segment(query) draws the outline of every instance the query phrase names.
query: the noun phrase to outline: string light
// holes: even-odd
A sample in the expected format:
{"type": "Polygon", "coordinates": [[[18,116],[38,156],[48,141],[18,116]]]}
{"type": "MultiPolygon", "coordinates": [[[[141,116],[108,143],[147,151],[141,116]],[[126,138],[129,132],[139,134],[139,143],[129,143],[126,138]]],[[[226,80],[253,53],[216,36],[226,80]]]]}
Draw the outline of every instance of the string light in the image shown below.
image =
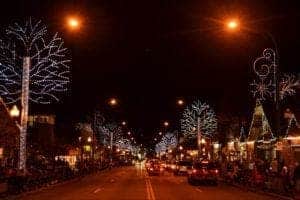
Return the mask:
{"type": "Polygon", "coordinates": [[[207,104],[199,101],[195,101],[189,106],[184,110],[182,119],[181,120],[181,129],[186,137],[195,137],[197,136],[197,132],[195,131],[195,127],[199,127],[202,134],[207,137],[211,137],[215,134],[217,127],[217,121],[215,113],[211,107],[207,104]],[[198,125],[198,117],[200,122],[198,125]]]}
{"type": "Polygon", "coordinates": [[[57,32],[49,41],[44,40],[47,32],[46,26],[42,25],[40,21],[34,22],[30,19],[23,24],[16,23],[6,29],[7,41],[0,40],[0,94],[7,104],[16,102],[20,100],[22,109],[21,113],[20,134],[20,148],[19,169],[25,172],[26,170],[26,143],[29,101],[37,103],[47,104],[53,101],[59,101],[59,99],[56,95],[61,92],[66,92],[69,81],[70,70],[68,64],[71,61],[66,58],[66,53],[67,49],[63,47],[64,41],[58,36],[57,32]]]}

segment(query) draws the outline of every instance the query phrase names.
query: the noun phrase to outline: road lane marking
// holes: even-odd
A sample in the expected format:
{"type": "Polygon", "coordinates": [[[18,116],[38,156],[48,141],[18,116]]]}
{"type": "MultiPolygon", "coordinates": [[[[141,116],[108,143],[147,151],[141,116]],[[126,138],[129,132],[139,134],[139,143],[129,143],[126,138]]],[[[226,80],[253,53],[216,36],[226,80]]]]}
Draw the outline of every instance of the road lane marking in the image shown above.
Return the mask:
{"type": "Polygon", "coordinates": [[[150,200],[156,200],[153,189],[150,179],[149,175],[145,173],[146,188],[147,190],[147,199],[150,200]]]}
{"type": "Polygon", "coordinates": [[[147,179],[144,181],[146,181],[146,185],[147,195],[147,199],[150,200],[151,200],[150,192],[149,187],[149,185],[147,179]]]}
{"type": "Polygon", "coordinates": [[[93,193],[95,194],[101,191],[102,190],[104,189],[102,188],[97,188],[93,193]]]}
{"type": "Polygon", "coordinates": [[[152,197],[152,200],[155,200],[155,197],[152,185],[150,179],[149,180],[149,185],[150,193],[152,197]]]}

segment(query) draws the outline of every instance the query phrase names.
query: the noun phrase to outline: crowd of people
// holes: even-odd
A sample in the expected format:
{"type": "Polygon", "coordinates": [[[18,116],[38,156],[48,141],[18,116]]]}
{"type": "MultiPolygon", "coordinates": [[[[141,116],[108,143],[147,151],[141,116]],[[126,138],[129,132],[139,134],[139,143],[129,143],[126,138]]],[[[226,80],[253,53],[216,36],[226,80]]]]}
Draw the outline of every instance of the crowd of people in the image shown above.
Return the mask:
{"type": "Polygon", "coordinates": [[[285,165],[281,163],[274,159],[274,160],[270,162],[266,162],[258,159],[252,162],[239,161],[229,162],[225,162],[221,164],[224,180],[230,183],[240,184],[248,188],[252,188],[259,189],[282,194],[287,195],[300,195],[300,166],[298,162],[294,162],[289,165],[285,165]]]}

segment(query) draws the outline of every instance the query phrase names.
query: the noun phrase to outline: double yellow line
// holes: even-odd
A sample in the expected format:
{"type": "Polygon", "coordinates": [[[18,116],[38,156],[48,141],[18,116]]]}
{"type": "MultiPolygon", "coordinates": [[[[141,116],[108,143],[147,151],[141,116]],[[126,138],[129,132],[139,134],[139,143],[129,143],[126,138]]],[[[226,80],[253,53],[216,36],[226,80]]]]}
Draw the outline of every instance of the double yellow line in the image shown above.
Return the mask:
{"type": "Polygon", "coordinates": [[[147,195],[147,200],[154,200],[156,199],[154,193],[151,182],[148,176],[146,176],[145,179],[146,183],[147,195]]]}

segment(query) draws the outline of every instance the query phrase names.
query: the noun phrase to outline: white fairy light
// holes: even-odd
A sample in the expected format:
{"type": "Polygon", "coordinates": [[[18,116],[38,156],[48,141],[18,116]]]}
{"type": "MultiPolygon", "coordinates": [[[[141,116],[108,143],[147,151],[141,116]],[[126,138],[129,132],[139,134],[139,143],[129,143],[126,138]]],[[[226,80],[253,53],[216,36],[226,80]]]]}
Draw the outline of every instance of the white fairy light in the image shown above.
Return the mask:
{"type": "Polygon", "coordinates": [[[181,120],[181,129],[185,137],[196,137],[198,133],[197,132],[197,127],[199,127],[201,132],[205,137],[209,137],[209,138],[213,137],[216,131],[217,127],[217,121],[216,116],[213,110],[208,104],[200,102],[201,101],[196,101],[190,106],[189,106],[184,110],[182,119],[181,120]]]}
{"type": "Polygon", "coordinates": [[[166,150],[167,149],[171,149],[175,147],[176,147],[177,143],[177,139],[175,134],[173,133],[167,133],[162,137],[161,142],[163,146],[164,144],[166,150]]]}
{"type": "Polygon", "coordinates": [[[4,40],[0,40],[0,96],[4,99],[7,104],[14,103],[20,100],[22,109],[21,113],[20,136],[20,148],[19,169],[25,172],[26,170],[26,142],[29,100],[30,101],[37,103],[47,104],[59,100],[57,93],[66,91],[69,83],[69,78],[70,70],[68,64],[70,60],[66,58],[66,53],[67,49],[63,47],[64,41],[58,36],[57,32],[48,42],[45,39],[47,31],[46,26],[42,25],[40,21],[34,22],[30,19],[23,24],[15,23],[7,28],[6,33],[6,37],[4,40]]]}
{"type": "Polygon", "coordinates": [[[278,80],[279,99],[281,100],[285,97],[294,95],[296,93],[296,89],[299,88],[300,84],[299,79],[298,81],[294,75],[283,74],[279,74],[276,63],[276,52],[272,49],[268,48],[263,51],[263,55],[255,59],[253,66],[253,70],[256,75],[255,80],[250,84],[253,96],[258,100],[263,101],[271,97],[276,101],[276,85],[278,80]]]}

